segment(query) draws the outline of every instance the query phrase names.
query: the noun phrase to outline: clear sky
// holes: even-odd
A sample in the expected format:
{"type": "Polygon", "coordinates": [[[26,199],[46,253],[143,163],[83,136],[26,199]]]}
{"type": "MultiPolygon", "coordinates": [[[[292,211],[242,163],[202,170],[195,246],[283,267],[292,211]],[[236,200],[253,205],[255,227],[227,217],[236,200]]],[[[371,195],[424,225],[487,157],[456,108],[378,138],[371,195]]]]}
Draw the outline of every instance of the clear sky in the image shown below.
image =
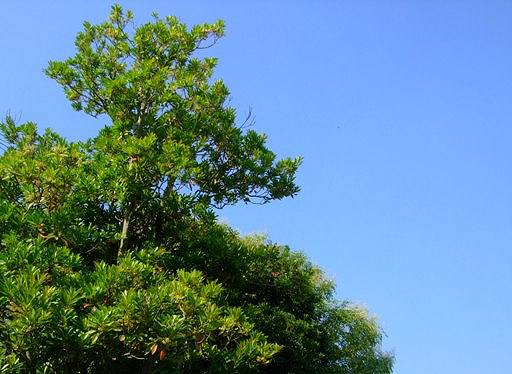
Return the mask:
{"type": "MultiPolygon", "coordinates": [[[[225,79],[241,121],[251,107],[256,119],[254,129],[268,134],[270,146],[281,156],[302,155],[305,160],[297,179],[303,190],[298,197],[262,206],[242,206],[221,211],[220,216],[243,233],[266,232],[272,240],[304,252],[338,282],[338,297],[366,305],[379,319],[387,334],[383,347],[396,353],[396,372],[400,374],[501,374],[509,371],[512,346],[512,1],[227,1],[121,1],[142,23],[154,11],[175,15],[189,24],[225,19],[228,36],[208,52],[220,59],[216,76],[225,79]]],[[[96,22],[106,17],[110,3],[104,0],[68,1],[2,1],[0,5],[0,111],[55,128],[73,141],[91,136],[105,123],[72,111],[58,86],[41,73],[48,60],[65,58],[73,53],[73,39],[83,20],[96,22]]]]}

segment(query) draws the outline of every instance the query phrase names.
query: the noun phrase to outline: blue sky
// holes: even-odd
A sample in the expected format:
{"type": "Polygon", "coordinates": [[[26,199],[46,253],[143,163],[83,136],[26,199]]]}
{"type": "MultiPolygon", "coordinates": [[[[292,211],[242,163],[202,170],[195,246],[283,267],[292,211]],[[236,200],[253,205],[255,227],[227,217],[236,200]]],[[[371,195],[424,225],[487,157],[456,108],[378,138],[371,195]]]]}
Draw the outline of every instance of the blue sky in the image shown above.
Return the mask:
{"type": "MultiPolygon", "coordinates": [[[[208,52],[221,60],[215,76],[225,79],[241,119],[251,107],[256,119],[254,129],[268,134],[270,146],[281,156],[302,155],[305,160],[297,179],[303,190],[298,197],[262,206],[241,206],[224,210],[219,216],[244,233],[266,232],[272,240],[304,252],[338,282],[338,296],[364,305],[378,317],[387,334],[383,347],[396,353],[396,370],[398,374],[475,373],[505,373],[510,367],[512,324],[512,168],[512,3],[508,1],[244,1],[120,1],[122,5],[133,10],[141,23],[154,11],[175,15],[189,24],[225,19],[228,36],[208,52]]],[[[65,58],[73,53],[73,39],[83,20],[97,22],[105,17],[111,4],[105,1],[4,2],[0,3],[0,111],[56,129],[70,139],[85,139],[106,123],[72,111],[58,86],[41,73],[48,60],[65,58]]]]}

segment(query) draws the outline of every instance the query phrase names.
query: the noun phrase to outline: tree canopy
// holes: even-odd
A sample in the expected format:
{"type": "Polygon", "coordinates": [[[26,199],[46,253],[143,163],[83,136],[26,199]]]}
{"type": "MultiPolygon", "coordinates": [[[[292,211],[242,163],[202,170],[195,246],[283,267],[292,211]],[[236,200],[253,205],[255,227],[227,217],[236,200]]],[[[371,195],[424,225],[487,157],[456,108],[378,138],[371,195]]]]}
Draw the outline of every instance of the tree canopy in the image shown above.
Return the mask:
{"type": "Polygon", "coordinates": [[[132,14],[115,5],[108,20],[96,26],[86,22],[76,39],[76,55],[64,61],[50,61],[45,73],[61,85],[73,108],[109,122],[96,136],[85,141],[68,141],[49,129],[41,133],[33,122],[19,124],[8,116],[0,125],[3,151],[0,162],[0,372],[82,373],[111,372],[221,373],[226,372],[299,373],[391,373],[392,357],[379,349],[383,332],[363,308],[334,300],[334,285],[302,255],[259,236],[244,237],[216,220],[217,209],[239,202],[265,203],[298,194],[295,177],[301,158],[278,159],[267,147],[265,136],[238,124],[235,110],[227,105],[229,91],[221,80],[213,80],[215,58],[198,56],[198,50],[210,47],[225,33],[222,21],[188,28],[174,17],[154,17],[154,21],[135,27],[132,14]]]}

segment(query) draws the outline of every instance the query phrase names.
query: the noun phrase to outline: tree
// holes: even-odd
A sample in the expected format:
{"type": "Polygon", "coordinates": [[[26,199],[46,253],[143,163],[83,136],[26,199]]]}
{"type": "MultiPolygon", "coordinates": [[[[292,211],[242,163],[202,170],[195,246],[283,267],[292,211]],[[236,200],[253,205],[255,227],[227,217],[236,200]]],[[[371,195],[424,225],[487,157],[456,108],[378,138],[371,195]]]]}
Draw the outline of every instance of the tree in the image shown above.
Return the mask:
{"type": "Polygon", "coordinates": [[[138,27],[132,26],[132,14],[114,5],[108,20],[100,25],[86,23],[76,39],[77,54],[64,61],[50,63],[45,73],[60,84],[73,107],[95,117],[109,118],[109,123],[95,137],[84,142],[69,142],[50,130],[40,134],[35,123],[18,124],[9,117],[0,125],[4,150],[0,158],[0,372],[151,372],[390,373],[393,359],[379,350],[381,333],[376,323],[360,308],[333,300],[333,285],[303,256],[258,237],[241,238],[237,233],[215,221],[215,210],[241,201],[263,203],[294,195],[300,190],[293,181],[301,158],[276,160],[275,154],[266,147],[265,136],[236,125],[235,111],[225,104],[229,93],[222,81],[211,80],[216,59],[195,57],[198,50],[211,46],[225,33],[222,21],[188,28],[173,17],[159,18],[138,27]]]}

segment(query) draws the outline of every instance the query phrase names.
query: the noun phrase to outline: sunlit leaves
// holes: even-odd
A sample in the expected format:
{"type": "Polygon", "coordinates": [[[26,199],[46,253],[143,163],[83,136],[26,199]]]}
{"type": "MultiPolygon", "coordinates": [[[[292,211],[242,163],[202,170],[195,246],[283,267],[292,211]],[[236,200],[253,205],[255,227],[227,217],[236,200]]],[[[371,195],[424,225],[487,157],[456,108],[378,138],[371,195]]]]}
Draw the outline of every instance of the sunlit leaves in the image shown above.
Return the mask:
{"type": "Polygon", "coordinates": [[[95,141],[100,150],[101,144],[108,143],[112,147],[103,150],[107,157],[125,156],[124,167],[132,167],[126,158],[137,157],[141,166],[154,165],[154,170],[146,168],[139,181],[128,180],[138,189],[149,188],[165,176],[172,188],[190,196],[194,202],[202,202],[212,206],[221,206],[242,200],[262,202],[294,195],[299,191],[293,180],[301,159],[286,159],[275,165],[275,155],[265,147],[265,138],[252,131],[245,133],[235,124],[235,111],[225,105],[229,92],[221,80],[213,81],[212,76],[217,59],[209,57],[200,58],[193,56],[197,50],[208,46],[224,34],[223,22],[193,26],[190,30],[174,17],[154,18],[153,22],[134,28],[131,23],[131,16],[115,6],[109,20],[99,25],[84,24],[84,31],[77,36],[77,54],[64,62],[50,62],[46,73],[61,85],[75,108],[95,116],[102,114],[108,115],[112,122],[111,130],[101,132],[95,141]],[[130,145],[138,138],[153,136],[153,149],[142,152],[131,152],[130,145]]]}
{"type": "Polygon", "coordinates": [[[217,60],[197,52],[214,44],[225,33],[222,21],[189,28],[174,17],[154,17],[152,21],[135,27],[132,14],[114,5],[107,21],[97,25],[85,22],[76,39],[76,55],[66,60],[50,62],[46,74],[62,86],[73,108],[108,121],[94,138],[81,142],[69,142],[51,130],[40,132],[32,121],[20,125],[9,116],[0,126],[0,239],[0,372],[79,373],[118,372],[239,373],[257,372],[280,373],[390,373],[392,358],[379,350],[381,331],[363,309],[333,301],[333,284],[302,255],[258,237],[244,238],[216,222],[216,208],[242,201],[262,203],[295,195],[299,190],[294,180],[301,158],[279,160],[266,145],[266,136],[237,123],[235,110],[227,105],[230,91],[221,80],[213,79],[217,60]]]}

